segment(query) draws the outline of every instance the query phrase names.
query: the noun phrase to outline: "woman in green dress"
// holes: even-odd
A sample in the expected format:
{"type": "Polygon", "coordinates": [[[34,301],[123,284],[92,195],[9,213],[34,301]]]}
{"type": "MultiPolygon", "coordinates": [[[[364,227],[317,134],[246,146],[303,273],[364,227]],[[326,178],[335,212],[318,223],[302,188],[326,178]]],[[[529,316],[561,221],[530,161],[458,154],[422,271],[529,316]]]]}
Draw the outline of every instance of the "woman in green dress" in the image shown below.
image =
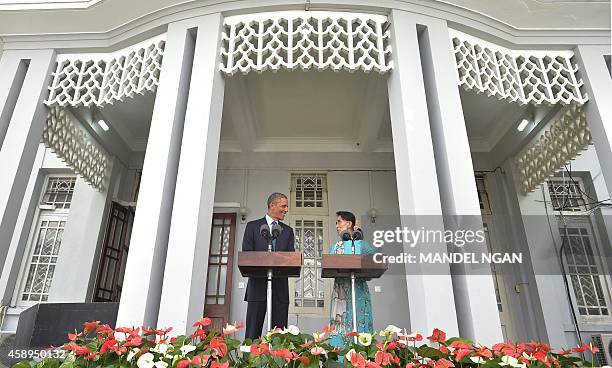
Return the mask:
{"type": "MultiPolygon", "coordinates": [[[[353,316],[351,285],[351,278],[335,278],[330,306],[330,322],[334,329],[330,341],[331,344],[340,348],[344,348],[352,339],[345,334],[353,331],[353,316]]],[[[357,332],[373,332],[373,324],[371,298],[366,279],[360,278],[355,279],[355,285],[357,324],[357,332]]],[[[346,232],[352,234],[356,229],[356,219],[353,213],[346,211],[337,211],[336,229],[339,236],[346,232]]],[[[331,245],[329,249],[329,254],[352,254],[352,241],[344,241],[340,240],[336,243],[331,245]]],[[[370,244],[363,240],[354,240],[355,250],[355,254],[371,254],[375,252],[375,248],[370,244]]]]}

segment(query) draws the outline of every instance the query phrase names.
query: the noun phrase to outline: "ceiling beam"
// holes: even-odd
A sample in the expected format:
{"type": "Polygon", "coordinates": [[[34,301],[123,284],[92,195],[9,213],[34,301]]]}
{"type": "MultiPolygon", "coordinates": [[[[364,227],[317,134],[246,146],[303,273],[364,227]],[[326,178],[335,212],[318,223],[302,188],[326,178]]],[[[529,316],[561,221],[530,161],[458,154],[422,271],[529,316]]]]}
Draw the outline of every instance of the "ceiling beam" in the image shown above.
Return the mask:
{"type": "Polygon", "coordinates": [[[378,75],[374,73],[370,73],[368,79],[367,87],[365,95],[365,100],[360,110],[360,114],[359,131],[357,141],[362,152],[372,152],[377,148],[378,142],[378,136],[385,114],[388,105],[387,96],[385,92],[387,87],[387,81],[386,77],[378,75]]]}
{"type": "Polygon", "coordinates": [[[251,152],[258,137],[258,125],[255,110],[249,95],[248,84],[245,77],[241,75],[237,75],[227,79],[226,82],[231,87],[226,89],[226,103],[229,105],[227,111],[229,115],[227,118],[232,124],[242,152],[251,152]]]}

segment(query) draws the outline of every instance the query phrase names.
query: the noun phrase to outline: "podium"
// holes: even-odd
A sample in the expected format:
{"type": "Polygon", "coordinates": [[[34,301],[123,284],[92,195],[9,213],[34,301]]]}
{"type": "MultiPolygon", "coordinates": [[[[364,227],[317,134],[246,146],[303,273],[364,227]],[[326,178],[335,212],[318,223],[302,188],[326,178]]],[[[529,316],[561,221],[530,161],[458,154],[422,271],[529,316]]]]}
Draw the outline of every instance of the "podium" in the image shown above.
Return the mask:
{"type": "MultiPolygon", "coordinates": [[[[357,332],[356,310],[355,281],[356,277],[369,279],[376,278],[380,278],[387,269],[388,265],[385,263],[378,263],[374,262],[372,254],[322,254],[322,267],[321,278],[351,278],[352,320],[353,332],[357,332]]],[[[354,337],[355,342],[357,342],[357,337],[354,337]]]]}
{"type": "Polygon", "coordinates": [[[299,277],[301,273],[302,261],[302,252],[281,252],[259,251],[238,252],[238,267],[243,277],[263,278],[267,278],[267,299],[268,331],[271,330],[272,316],[272,278],[277,277],[299,277]]]}

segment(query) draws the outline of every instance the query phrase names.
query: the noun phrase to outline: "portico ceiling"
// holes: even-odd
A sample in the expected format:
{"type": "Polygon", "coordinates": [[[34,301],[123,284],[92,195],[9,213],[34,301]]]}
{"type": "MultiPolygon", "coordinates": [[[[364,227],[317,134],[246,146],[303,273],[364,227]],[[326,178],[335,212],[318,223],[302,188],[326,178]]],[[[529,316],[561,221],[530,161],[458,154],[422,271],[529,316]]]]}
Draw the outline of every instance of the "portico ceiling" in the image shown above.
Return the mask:
{"type": "MultiPolygon", "coordinates": [[[[386,86],[386,76],[375,73],[319,71],[280,71],[231,76],[226,79],[226,85],[221,136],[221,151],[230,152],[392,152],[392,134],[386,86]]],[[[506,132],[515,126],[517,121],[524,113],[526,107],[458,88],[460,92],[468,134],[473,151],[490,151],[506,132]]],[[[110,125],[133,150],[144,150],[154,102],[154,95],[145,95],[103,107],[100,112],[110,125]]]]}

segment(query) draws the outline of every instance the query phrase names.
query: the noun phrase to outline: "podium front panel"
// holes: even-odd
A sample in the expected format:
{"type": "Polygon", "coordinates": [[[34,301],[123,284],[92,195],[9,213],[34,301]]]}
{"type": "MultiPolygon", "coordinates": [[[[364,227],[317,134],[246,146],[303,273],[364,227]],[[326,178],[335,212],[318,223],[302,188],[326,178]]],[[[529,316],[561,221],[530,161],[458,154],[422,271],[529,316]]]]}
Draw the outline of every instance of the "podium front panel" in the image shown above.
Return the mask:
{"type": "Polygon", "coordinates": [[[268,269],[272,269],[273,273],[273,277],[299,277],[301,272],[302,262],[302,256],[301,252],[278,252],[256,251],[238,252],[238,267],[243,277],[267,277],[267,273],[268,269]]]}

